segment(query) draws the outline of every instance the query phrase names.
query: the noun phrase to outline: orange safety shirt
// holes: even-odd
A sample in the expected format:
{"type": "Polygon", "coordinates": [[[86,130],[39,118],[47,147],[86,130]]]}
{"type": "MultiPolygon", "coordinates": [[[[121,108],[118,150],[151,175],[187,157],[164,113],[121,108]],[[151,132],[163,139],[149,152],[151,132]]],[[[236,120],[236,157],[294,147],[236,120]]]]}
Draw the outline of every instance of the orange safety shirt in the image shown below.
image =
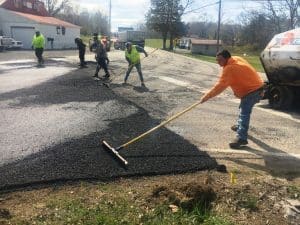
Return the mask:
{"type": "Polygon", "coordinates": [[[223,69],[222,73],[218,81],[215,86],[211,88],[207,95],[211,98],[219,94],[223,91],[230,86],[236,97],[241,98],[254,91],[262,87],[264,83],[262,79],[256,71],[247,61],[240,57],[236,56],[232,56],[227,62],[223,69]]]}

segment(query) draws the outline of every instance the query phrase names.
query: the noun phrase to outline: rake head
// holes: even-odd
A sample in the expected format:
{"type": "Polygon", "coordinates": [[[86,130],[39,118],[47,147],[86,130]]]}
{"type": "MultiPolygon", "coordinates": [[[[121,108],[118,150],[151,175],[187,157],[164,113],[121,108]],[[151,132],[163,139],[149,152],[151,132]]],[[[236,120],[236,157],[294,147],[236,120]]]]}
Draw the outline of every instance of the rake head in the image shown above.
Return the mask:
{"type": "Polygon", "coordinates": [[[127,166],[128,165],[128,161],[121,156],[117,150],[109,145],[106,141],[102,141],[102,147],[113,156],[116,160],[124,166],[127,166]]]}

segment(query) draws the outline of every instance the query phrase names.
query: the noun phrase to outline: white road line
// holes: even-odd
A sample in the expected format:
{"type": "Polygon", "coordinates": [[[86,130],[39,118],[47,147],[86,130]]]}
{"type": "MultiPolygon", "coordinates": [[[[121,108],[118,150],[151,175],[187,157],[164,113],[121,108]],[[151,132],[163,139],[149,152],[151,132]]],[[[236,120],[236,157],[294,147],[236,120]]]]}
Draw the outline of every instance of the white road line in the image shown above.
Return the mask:
{"type": "Polygon", "coordinates": [[[0,62],[0,64],[15,63],[25,63],[34,62],[37,60],[32,59],[29,59],[25,60],[14,60],[4,61],[0,62]]]}
{"type": "Polygon", "coordinates": [[[245,150],[231,149],[208,149],[206,150],[204,149],[202,150],[208,153],[213,152],[218,153],[222,153],[239,154],[246,154],[258,156],[270,156],[288,158],[295,158],[300,159],[300,154],[288,153],[283,153],[285,152],[279,153],[274,152],[258,151],[254,152],[256,153],[249,151],[245,150]]]}
{"type": "Polygon", "coordinates": [[[172,83],[179,86],[185,87],[189,89],[198,91],[203,92],[204,92],[209,89],[200,88],[202,87],[189,83],[191,82],[182,81],[177,79],[176,79],[164,76],[156,76],[154,77],[162,80],[163,80],[167,82],[172,83]]]}
{"type": "Polygon", "coordinates": [[[175,84],[179,86],[189,87],[190,83],[188,82],[183,81],[168,77],[164,76],[158,76],[156,77],[162,80],[167,81],[167,82],[175,84]]]}
{"type": "MultiPolygon", "coordinates": [[[[261,107],[256,107],[262,104],[258,104],[254,107],[257,109],[271,114],[277,116],[287,119],[288,119],[294,122],[299,123],[300,123],[300,119],[295,118],[300,116],[294,113],[290,113],[288,114],[283,112],[277,111],[270,109],[263,108],[261,107]]],[[[239,103],[239,100],[237,99],[230,99],[229,101],[236,103],[239,103]]]]}
{"type": "MultiPolygon", "coordinates": [[[[192,90],[202,92],[202,93],[207,91],[210,89],[206,89],[202,88],[199,86],[192,84],[189,82],[183,81],[176,79],[164,76],[155,76],[155,78],[157,78],[173,84],[180,86],[185,87],[192,90]]],[[[262,111],[287,119],[297,123],[300,123],[300,119],[295,118],[300,116],[299,115],[291,113],[292,114],[288,114],[283,112],[275,111],[275,110],[258,107],[256,107],[260,105],[258,104],[255,108],[262,111]]],[[[228,100],[235,103],[239,103],[239,100],[237,99],[230,99],[228,100]]]]}

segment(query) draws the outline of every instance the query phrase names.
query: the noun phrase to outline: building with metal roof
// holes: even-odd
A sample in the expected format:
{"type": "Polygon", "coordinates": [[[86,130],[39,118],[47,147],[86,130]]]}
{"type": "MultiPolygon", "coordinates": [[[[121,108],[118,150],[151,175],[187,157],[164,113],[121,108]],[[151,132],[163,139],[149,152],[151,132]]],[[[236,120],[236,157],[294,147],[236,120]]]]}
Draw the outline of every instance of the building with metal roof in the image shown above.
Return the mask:
{"type": "Polygon", "coordinates": [[[46,42],[45,49],[60,49],[77,48],[73,40],[80,35],[80,26],[75,25],[70,23],[50,16],[45,8],[44,3],[38,0],[0,0],[0,35],[11,37],[22,42],[25,49],[30,49],[33,36],[38,29],[44,36],[46,42]]]}

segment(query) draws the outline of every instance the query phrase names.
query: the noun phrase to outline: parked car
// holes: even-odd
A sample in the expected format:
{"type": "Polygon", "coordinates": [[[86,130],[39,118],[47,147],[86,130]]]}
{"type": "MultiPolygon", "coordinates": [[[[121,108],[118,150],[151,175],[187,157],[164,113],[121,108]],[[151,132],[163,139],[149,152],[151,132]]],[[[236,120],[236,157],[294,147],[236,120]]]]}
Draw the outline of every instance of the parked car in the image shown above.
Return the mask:
{"type": "Polygon", "coordinates": [[[1,36],[0,37],[0,52],[8,48],[11,44],[11,39],[9,37],[1,36]]]}
{"type": "Polygon", "coordinates": [[[12,38],[9,39],[11,39],[11,43],[8,48],[11,49],[19,49],[23,48],[23,44],[22,41],[17,41],[12,38]]]}

